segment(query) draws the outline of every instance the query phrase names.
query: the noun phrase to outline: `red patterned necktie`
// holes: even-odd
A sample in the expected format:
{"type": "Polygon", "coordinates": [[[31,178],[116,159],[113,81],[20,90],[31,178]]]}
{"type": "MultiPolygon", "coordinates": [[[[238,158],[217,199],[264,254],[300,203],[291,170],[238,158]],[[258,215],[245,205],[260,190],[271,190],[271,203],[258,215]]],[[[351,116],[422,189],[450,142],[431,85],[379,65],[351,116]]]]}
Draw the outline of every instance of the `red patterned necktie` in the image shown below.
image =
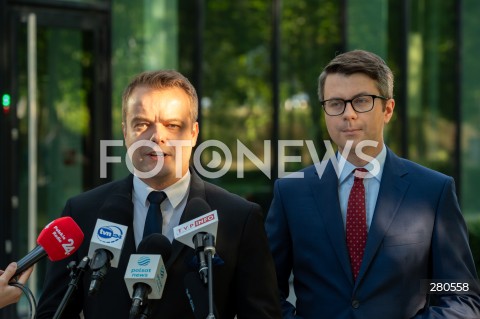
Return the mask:
{"type": "Polygon", "coordinates": [[[348,201],[346,223],[346,238],[354,280],[356,280],[362,260],[365,248],[367,237],[366,210],[365,207],[365,189],[363,184],[363,180],[365,173],[367,170],[363,168],[358,168],[354,170],[354,183],[351,189],[348,201]],[[358,175],[362,177],[357,177],[358,175]]]}

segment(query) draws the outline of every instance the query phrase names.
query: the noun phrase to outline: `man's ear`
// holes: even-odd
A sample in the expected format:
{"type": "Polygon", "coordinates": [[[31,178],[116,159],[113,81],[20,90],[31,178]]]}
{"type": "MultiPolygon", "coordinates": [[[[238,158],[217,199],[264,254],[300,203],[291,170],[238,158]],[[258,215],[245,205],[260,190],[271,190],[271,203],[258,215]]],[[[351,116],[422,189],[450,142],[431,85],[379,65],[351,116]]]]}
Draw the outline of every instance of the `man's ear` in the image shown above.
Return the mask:
{"type": "Polygon", "coordinates": [[[386,101],[386,102],[384,114],[384,123],[388,123],[392,117],[395,106],[395,100],[392,98],[386,101]]]}
{"type": "Polygon", "coordinates": [[[199,126],[198,122],[196,122],[193,124],[192,131],[192,146],[193,148],[196,144],[198,138],[199,132],[199,126]]]}

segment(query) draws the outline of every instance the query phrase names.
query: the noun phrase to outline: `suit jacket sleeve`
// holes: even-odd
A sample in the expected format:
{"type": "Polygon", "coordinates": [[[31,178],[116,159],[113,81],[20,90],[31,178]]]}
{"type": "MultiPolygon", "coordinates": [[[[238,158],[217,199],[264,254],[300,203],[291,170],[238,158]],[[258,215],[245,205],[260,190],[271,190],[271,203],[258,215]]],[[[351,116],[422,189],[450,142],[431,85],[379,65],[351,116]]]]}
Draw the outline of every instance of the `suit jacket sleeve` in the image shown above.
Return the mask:
{"type": "Polygon", "coordinates": [[[469,285],[469,291],[461,294],[449,293],[430,295],[430,303],[423,312],[414,317],[416,319],[425,318],[445,318],[454,319],[480,318],[480,291],[478,285],[478,279],[468,241],[468,232],[457,201],[453,179],[449,178],[445,184],[438,205],[437,214],[432,239],[431,251],[432,267],[432,278],[428,278],[433,282],[466,283],[469,285]]]}
{"type": "Polygon", "coordinates": [[[238,316],[239,319],[263,318],[281,318],[278,294],[276,287],[275,270],[272,258],[269,250],[263,222],[263,215],[260,207],[256,204],[251,206],[251,210],[245,223],[240,242],[239,253],[237,267],[236,284],[238,288],[237,294],[238,316]]]}
{"type": "Polygon", "coordinates": [[[289,280],[292,269],[292,244],[287,222],[284,212],[279,179],[275,183],[274,192],[274,196],[266,221],[266,229],[270,247],[276,268],[276,273],[278,286],[280,293],[280,299],[282,310],[283,318],[295,318],[295,306],[288,302],[287,299],[289,295],[289,280]]]}

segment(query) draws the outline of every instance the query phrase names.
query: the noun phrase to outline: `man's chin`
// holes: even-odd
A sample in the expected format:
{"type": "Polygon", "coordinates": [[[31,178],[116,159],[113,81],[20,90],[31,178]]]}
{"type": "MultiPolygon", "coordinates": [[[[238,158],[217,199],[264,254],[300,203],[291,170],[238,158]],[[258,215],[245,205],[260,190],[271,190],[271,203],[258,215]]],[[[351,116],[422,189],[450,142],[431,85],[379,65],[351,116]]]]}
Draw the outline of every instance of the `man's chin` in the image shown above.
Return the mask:
{"type": "Polygon", "coordinates": [[[159,176],[159,177],[167,175],[167,174],[164,167],[159,167],[155,166],[149,167],[142,166],[138,168],[136,167],[135,166],[133,174],[143,179],[147,179],[152,178],[159,176]]]}

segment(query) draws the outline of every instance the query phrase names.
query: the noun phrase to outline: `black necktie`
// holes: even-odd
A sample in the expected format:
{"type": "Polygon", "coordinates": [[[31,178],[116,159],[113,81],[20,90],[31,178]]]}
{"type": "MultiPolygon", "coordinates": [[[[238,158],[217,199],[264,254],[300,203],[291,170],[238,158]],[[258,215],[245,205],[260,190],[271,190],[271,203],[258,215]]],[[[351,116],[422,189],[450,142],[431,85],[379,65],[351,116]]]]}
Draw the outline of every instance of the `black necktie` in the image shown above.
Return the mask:
{"type": "Polygon", "coordinates": [[[162,229],[163,219],[160,207],[160,204],[167,198],[166,194],[162,191],[163,192],[152,191],[147,198],[149,200],[150,204],[145,222],[143,236],[144,238],[149,235],[155,233],[162,233],[162,229]]]}

